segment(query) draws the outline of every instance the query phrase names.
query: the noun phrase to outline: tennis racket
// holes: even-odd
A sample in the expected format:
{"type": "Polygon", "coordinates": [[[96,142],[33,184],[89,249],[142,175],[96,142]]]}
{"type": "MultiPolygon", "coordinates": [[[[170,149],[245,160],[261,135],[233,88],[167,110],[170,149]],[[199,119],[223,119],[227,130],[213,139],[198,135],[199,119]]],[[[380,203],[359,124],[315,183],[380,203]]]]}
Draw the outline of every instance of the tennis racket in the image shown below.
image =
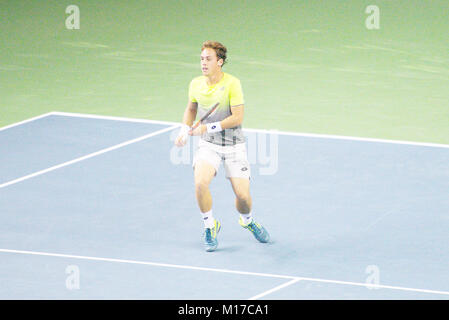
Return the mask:
{"type": "Polygon", "coordinates": [[[198,127],[202,121],[206,119],[208,117],[218,108],[219,102],[216,103],[216,104],[209,109],[203,117],[199,120],[191,127],[191,131],[192,131],[198,127]]]}

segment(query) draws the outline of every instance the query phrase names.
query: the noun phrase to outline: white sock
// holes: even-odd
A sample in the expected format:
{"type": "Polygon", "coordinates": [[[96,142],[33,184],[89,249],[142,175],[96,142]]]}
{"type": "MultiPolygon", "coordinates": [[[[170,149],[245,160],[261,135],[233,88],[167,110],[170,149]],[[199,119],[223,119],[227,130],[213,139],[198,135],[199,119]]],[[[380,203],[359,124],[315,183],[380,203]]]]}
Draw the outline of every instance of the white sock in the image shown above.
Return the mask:
{"type": "Polygon", "coordinates": [[[212,210],[209,211],[201,214],[203,218],[204,226],[206,228],[213,228],[215,220],[212,214],[212,210]]]}
{"type": "Polygon", "coordinates": [[[252,219],[252,214],[251,212],[247,214],[240,214],[240,216],[242,219],[244,223],[244,225],[246,225],[252,222],[253,218],[252,219]]]}

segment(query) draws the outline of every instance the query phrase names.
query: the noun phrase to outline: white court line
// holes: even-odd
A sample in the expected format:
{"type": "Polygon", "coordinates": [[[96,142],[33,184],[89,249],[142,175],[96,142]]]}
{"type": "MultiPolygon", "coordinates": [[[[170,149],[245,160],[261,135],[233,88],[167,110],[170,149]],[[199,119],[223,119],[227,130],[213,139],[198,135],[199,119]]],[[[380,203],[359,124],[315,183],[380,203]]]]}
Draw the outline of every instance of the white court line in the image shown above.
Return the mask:
{"type": "Polygon", "coordinates": [[[8,129],[33,121],[49,116],[53,114],[53,112],[50,112],[31,118],[15,123],[5,126],[0,128],[0,131],[4,131],[4,130],[8,129]]]}
{"type": "Polygon", "coordinates": [[[449,291],[434,290],[405,287],[387,285],[375,284],[362,283],[345,281],[335,280],[329,280],[325,279],[313,278],[300,277],[300,281],[305,281],[318,282],[336,284],[354,286],[358,286],[367,288],[376,289],[386,289],[406,291],[423,293],[427,293],[445,295],[449,295],[449,291]]]}
{"type": "Polygon", "coordinates": [[[393,140],[372,138],[368,138],[348,136],[331,135],[323,134],[302,133],[279,131],[274,130],[252,129],[242,129],[245,131],[252,132],[256,132],[270,134],[286,135],[325,139],[345,140],[354,141],[368,142],[383,143],[394,144],[407,145],[428,147],[445,148],[449,148],[449,145],[443,144],[432,143],[418,142],[398,140],[393,140]]]}
{"type": "Polygon", "coordinates": [[[299,278],[296,278],[294,279],[289,281],[285,283],[275,287],[271,289],[261,293],[248,299],[249,300],[256,300],[267,295],[291,285],[303,279],[299,278]]]}
{"type": "Polygon", "coordinates": [[[182,124],[181,123],[165,121],[153,120],[145,119],[129,118],[113,116],[109,116],[90,114],[89,114],[62,112],[55,111],[50,114],[54,115],[70,117],[75,117],[92,119],[111,120],[115,121],[132,122],[139,123],[156,124],[167,125],[171,126],[176,125],[180,126],[182,124]]]}
{"type": "Polygon", "coordinates": [[[134,139],[126,141],[110,147],[100,150],[78,158],[56,165],[16,179],[0,184],[0,189],[19,182],[35,177],[60,168],[65,167],[78,162],[109,152],[123,147],[152,137],[174,129],[180,126],[176,125],[156,131],[134,139]]]}
{"type": "MultiPolygon", "coordinates": [[[[290,281],[265,292],[264,295],[273,292],[274,289],[279,290],[300,281],[320,282],[353,286],[358,286],[374,288],[379,288],[397,290],[444,295],[449,295],[449,291],[443,291],[412,288],[375,284],[360,283],[344,281],[302,277],[294,276],[265,273],[250,272],[234,270],[192,266],[150,262],[133,260],[109,258],[63,254],[23,250],[5,249],[0,249],[0,252],[7,253],[57,257],[97,261],[122,263],[133,264],[182,269],[212,272],[234,274],[265,277],[285,279],[290,279],[290,281]]],[[[261,294],[253,297],[257,297],[263,295],[261,294]]]]}
{"type": "Polygon", "coordinates": [[[96,257],[65,254],[61,254],[44,252],[30,251],[22,250],[0,249],[0,252],[32,255],[49,256],[54,257],[69,258],[87,260],[96,261],[111,262],[132,264],[147,265],[151,266],[172,268],[214,272],[235,274],[244,275],[265,277],[274,278],[291,279],[291,276],[278,275],[274,274],[262,273],[239,271],[224,269],[220,269],[204,267],[198,267],[192,266],[171,264],[150,262],[123,259],[107,258],[96,257]]]}
{"type": "MultiPolygon", "coordinates": [[[[444,148],[449,148],[449,145],[445,144],[431,143],[396,140],[369,138],[334,135],[320,134],[306,133],[292,132],[273,130],[243,128],[243,131],[264,133],[269,134],[273,134],[306,137],[328,139],[347,140],[368,142],[372,142],[407,145],[431,147],[444,148]]],[[[169,125],[180,125],[180,122],[173,122],[144,119],[140,119],[121,117],[106,116],[90,114],[73,113],[65,112],[59,112],[55,111],[51,114],[70,117],[76,117],[111,120],[132,122],[149,123],[169,125]]]]}
{"type": "MultiPolygon", "coordinates": [[[[381,139],[334,135],[308,133],[292,132],[273,130],[243,128],[244,131],[251,132],[256,132],[269,134],[273,134],[305,137],[327,139],[347,140],[367,142],[373,142],[395,144],[418,146],[442,148],[449,148],[449,145],[445,144],[431,143],[396,140],[381,139]]],[[[96,119],[110,120],[119,121],[141,123],[168,125],[175,125],[180,126],[179,122],[162,121],[156,120],[131,118],[123,117],[76,113],[54,111],[49,113],[48,113],[1,128],[0,131],[16,126],[51,115],[96,119]]]]}

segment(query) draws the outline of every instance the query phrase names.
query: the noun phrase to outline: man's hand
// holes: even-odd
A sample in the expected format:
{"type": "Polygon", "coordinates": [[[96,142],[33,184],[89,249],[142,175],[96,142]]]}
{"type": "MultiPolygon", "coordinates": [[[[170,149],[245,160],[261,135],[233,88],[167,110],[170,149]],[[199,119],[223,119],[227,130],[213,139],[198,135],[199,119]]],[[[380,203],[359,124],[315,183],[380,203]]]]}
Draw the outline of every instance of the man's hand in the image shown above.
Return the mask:
{"type": "Polygon", "coordinates": [[[205,125],[201,125],[192,131],[191,129],[188,133],[189,135],[194,136],[200,136],[207,132],[207,126],[205,125]]]}
{"type": "Polygon", "coordinates": [[[175,140],[175,145],[178,147],[182,147],[186,144],[189,132],[190,132],[191,128],[187,125],[183,124],[177,137],[175,140]]]}

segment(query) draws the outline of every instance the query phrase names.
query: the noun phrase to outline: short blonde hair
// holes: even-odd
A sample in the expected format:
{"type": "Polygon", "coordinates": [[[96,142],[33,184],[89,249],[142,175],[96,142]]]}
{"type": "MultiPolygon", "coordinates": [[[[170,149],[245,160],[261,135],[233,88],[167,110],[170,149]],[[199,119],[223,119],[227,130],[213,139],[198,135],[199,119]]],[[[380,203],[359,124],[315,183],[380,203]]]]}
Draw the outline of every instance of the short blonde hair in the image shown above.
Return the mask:
{"type": "Polygon", "coordinates": [[[215,41],[208,40],[203,43],[201,51],[202,51],[206,48],[210,48],[215,50],[216,54],[218,59],[222,59],[223,61],[222,67],[226,62],[226,59],[227,49],[224,45],[219,42],[215,41]]]}

